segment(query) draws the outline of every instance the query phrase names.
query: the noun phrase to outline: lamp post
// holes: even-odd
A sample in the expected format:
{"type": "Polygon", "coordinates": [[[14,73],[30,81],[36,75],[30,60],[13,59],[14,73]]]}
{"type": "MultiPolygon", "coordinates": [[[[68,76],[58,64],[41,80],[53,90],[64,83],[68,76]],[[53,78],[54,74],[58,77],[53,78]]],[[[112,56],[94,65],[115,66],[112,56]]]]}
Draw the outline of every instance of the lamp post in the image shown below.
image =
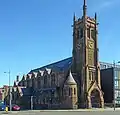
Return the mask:
{"type": "Polygon", "coordinates": [[[114,79],[113,84],[113,94],[114,92],[113,97],[114,95],[113,99],[114,97],[113,101],[114,105],[114,111],[116,107],[115,98],[115,74],[116,68],[115,70],[116,66],[117,63],[120,63],[120,61],[119,61],[116,63],[114,60],[113,63],[113,81],[114,79]]]}
{"type": "Polygon", "coordinates": [[[11,110],[11,91],[10,80],[11,80],[10,77],[10,70],[7,72],[3,72],[6,73],[9,75],[9,100],[10,112],[11,110]]]}
{"type": "Polygon", "coordinates": [[[31,96],[31,110],[33,110],[33,96],[31,96]]]}

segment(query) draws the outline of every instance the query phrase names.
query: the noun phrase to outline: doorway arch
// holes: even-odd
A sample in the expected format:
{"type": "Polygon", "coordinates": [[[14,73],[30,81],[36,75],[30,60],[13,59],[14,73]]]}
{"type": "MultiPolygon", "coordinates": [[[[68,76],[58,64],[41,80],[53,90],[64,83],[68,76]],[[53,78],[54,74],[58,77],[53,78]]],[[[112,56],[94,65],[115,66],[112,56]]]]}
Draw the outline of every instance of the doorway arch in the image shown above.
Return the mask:
{"type": "Polygon", "coordinates": [[[91,99],[91,107],[94,108],[100,108],[101,106],[100,107],[101,103],[100,92],[96,89],[92,90],[90,97],[91,99]]]}

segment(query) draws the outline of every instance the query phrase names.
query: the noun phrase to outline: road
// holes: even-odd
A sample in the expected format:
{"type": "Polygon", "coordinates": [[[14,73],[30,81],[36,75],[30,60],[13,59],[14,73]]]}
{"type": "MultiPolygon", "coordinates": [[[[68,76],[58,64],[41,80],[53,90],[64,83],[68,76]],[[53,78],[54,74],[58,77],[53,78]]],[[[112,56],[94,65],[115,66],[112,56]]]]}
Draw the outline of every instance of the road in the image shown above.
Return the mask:
{"type": "MultiPolygon", "coordinates": [[[[87,115],[120,115],[120,110],[118,111],[117,109],[116,111],[110,110],[106,110],[108,111],[104,110],[94,110],[96,111],[92,110],[83,110],[85,111],[81,110],[80,111],[78,110],[74,111],[26,111],[12,112],[8,112],[7,115],[84,115],[82,114],[87,115]]],[[[6,115],[6,112],[0,112],[0,115],[6,115]]]]}

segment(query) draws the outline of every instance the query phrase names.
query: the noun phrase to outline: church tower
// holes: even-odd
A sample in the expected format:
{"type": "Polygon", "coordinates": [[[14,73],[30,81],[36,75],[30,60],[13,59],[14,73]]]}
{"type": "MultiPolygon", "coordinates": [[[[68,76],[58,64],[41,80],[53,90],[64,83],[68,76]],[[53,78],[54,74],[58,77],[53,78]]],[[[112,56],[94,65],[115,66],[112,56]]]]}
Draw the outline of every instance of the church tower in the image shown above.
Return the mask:
{"type": "Polygon", "coordinates": [[[82,18],[76,19],[75,15],[74,13],[73,22],[73,58],[72,72],[73,72],[78,85],[78,99],[79,107],[84,107],[88,108],[95,107],[104,107],[104,104],[103,93],[101,89],[100,76],[100,69],[98,55],[98,36],[98,32],[97,25],[98,27],[97,19],[97,15],[95,12],[95,17],[93,18],[87,16],[87,9],[86,0],[84,0],[83,9],[83,14],[82,18]]]}

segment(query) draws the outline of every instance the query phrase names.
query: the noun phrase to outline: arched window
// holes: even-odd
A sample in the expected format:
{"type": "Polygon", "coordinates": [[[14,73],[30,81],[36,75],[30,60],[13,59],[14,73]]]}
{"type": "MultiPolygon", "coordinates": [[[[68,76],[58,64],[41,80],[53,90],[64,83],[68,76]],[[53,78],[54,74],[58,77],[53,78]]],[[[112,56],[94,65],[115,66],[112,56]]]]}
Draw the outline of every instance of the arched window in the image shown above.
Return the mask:
{"type": "Polygon", "coordinates": [[[87,37],[90,38],[90,28],[87,28],[87,37]]]}
{"type": "Polygon", "coordinates": [[[72,88],[69,88],[69,96],[73,95],[72,94],[72,88]]]}
{"type": "Polygon", "coordinates": [[[95,30],[91,30],[91,36],[94,40],[95,38],[95,30]]]}
{"type": "Polygon", "coordinates": [[[95,76],[96,76],[94,71],[89,71],[89,79],[90,81],[94,81],[95,80],[95,76]]]}
{"type": "Polygon", "coordinates": [[[41,80],[39,75],[37,79],[37,85],[38,83],[37,87],[40,88],[41,88],[41,80]]]}
{"type": "Polygon", "coordinates": [[[84,37],[83,36],[83,29],[81,27],[80,32],[80,38],[84,37]]]}
{"type": "Polygon", "coordinates": [[[54,86],[55,84],[55,75],[54,73],[51,77],[51,85],[54,86]]]}
{"type": "Polygon", "coordinates": [[[45,75],[44,78],[44,85],[47,85],[47,75],[45,75]]]}
{"type": "Polygon", "coordinates": [[[74,88],[74,95],[76,95],[76,88],[74,88]]]}

